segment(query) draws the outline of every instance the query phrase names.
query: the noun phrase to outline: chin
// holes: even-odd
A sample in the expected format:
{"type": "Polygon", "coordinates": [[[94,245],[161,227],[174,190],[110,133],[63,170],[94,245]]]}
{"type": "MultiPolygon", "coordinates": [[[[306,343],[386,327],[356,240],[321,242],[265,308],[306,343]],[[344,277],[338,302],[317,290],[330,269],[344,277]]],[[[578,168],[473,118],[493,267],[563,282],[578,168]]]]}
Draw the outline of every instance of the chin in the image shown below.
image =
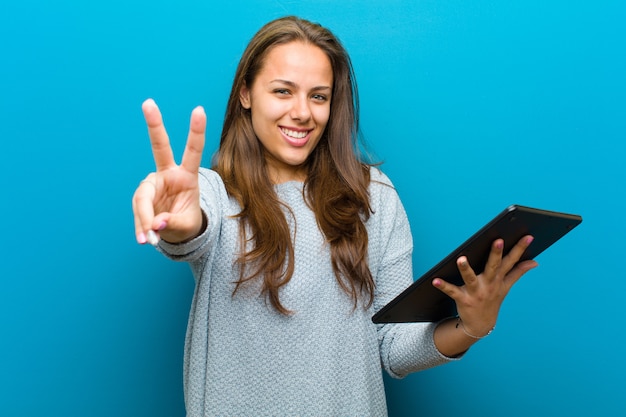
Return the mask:
{"type": "Polygon", "coordinates": [[[295,168],[299,167],[305,164],[308,159],[310,154],[308,152],[306,155],[302,155],[286,157],[282,160],[285,164],[295,168]]]}

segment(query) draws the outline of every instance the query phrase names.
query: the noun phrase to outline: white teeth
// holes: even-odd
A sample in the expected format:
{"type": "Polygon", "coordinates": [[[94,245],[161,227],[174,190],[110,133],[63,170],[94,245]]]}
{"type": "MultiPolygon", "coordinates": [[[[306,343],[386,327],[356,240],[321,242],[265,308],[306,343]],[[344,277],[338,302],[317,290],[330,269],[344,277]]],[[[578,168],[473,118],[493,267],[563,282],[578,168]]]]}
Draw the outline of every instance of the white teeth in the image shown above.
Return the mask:
{"type": "Polygon", "coordinates": [[[289,136],[294,138],[301,139],[307,136],[308,132],[309,131],[303,131],[299,132],[290,130],[289,129],[281,128],[282,132],[289,136]]]}

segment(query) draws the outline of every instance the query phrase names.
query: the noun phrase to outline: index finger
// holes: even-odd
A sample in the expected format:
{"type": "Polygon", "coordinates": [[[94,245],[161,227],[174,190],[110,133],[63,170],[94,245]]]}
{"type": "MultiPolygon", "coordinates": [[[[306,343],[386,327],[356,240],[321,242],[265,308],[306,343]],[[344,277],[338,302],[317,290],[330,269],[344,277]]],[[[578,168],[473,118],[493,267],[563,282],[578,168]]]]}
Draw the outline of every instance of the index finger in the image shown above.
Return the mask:
{"type": "Polygon", "coordinates": [[[148,131],[151,143],[154,160],[156,165],[157,171],[161,171],[176,165],[173,153],[170,145],[168,136],[164,126],[162,116],[155,102],[151,99],[147,99],[142,105],[142,110],[148,127],[148,131]]]}

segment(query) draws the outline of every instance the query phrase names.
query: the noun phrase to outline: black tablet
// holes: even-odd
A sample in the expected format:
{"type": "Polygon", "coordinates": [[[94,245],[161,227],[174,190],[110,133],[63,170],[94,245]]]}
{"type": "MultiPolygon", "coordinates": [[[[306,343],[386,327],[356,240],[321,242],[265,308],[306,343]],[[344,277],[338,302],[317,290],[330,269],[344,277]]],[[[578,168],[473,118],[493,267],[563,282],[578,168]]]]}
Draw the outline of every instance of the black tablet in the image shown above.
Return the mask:
{"type": "Polygon", "coordinates": [[[525,235],[532,235],[534,239],[521,258],[519,262],[534,258],[582,222],[582,217],[578,215],[550,211],[516,205],[512,205],[507,208],[440,262],[382,308],[371,319],[375,323],[430,322],[457,315],[455,302],[450,298],[432,285],[432,280],[438,277],[456,285],[464,285],[455,261],[462,255],[467,257],[470,265],[477,274],[481,273],[486,263],[493,241],[499,238],[504,239],[504,255],[525,235]]]}

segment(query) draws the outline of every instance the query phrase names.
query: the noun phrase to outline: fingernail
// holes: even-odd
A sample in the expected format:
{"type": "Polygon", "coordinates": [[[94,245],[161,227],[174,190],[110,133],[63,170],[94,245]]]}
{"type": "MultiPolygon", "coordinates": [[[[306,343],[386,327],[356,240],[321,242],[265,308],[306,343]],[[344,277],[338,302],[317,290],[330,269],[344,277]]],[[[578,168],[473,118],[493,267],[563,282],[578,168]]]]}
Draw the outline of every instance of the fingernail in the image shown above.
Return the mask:
{"type": "Polygon", "coordinates": [[[503,247],[503,241],[500,240],[496,242],[496,248],[498,249],[502,249],[503,247]]]}
{"type": "Polygon", "coordinates": [[[147,242],[146,235],[142,232],[137,236],[137,240],[139,244],[145,244],[147,242]]]}
{"type": "Polygon", "coordinates": [[[163,221],[156,230],[160,231],[166,228],[167,226],[167,222],[165,221],[163,221]]]}
{"type": "Polygon", "coordinates": [[[532,242],[534,239],[534,237],[532,236],[528,236],[526,239],[526,243],[528,244],[532,243],[532,242]]]}
{"type": "Polygon", "coordinates": [[[147,240],[151,245],[155,246],[159,243],[159,239],[157,235],[153,230],[149,230],[147,233],[147,240]]]}

